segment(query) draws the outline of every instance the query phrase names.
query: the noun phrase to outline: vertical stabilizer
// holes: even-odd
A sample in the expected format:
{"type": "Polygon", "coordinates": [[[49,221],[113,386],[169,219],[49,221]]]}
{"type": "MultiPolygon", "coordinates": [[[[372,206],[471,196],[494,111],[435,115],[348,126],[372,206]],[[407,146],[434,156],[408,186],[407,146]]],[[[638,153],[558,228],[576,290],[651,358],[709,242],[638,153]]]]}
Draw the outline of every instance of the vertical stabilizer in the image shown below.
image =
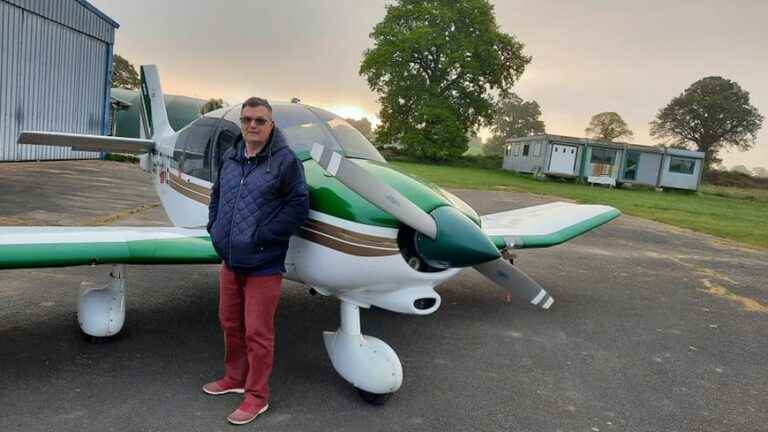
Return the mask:
{"type": "Polygon", "coordinates": [[[141,98],[142,102],[141,107],[141,118],[142,122],[141,133],[148,138],[156,139],[160,137],[168,136],[174,133],[169,123],[164,97],[160,83],[159,74],[156,65],[142,65],[140,69],[141,81],[141,98]]]}

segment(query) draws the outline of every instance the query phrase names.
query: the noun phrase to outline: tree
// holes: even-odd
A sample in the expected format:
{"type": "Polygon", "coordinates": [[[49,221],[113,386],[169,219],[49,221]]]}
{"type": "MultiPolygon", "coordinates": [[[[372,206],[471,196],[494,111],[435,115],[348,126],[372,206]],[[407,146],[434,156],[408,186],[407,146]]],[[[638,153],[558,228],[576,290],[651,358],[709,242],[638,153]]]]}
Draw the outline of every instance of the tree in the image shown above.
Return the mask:
{"type": "Polygon", "coordinates": [[[140,86],[140,78],[134,66],[127,60],[118,54],[113,54],[112,85],[114,87],[122,88],[134,90],[138,90],[140,86]]]}
{"type": "Polygon", "coordinates": [[[742,165],[737,165],[732,167],[731,171],[751,176],[751,171],[746,166],[742,165]]]}
{"type": "Polygon", "coordinates": [[[750,104],[749,93],[741,88],[736,82],[719,77],[714,76],[704,78],[694,83],[658,112],[651,124],[650,133],[653,137],[670,141],[705,153],[704,167],[707,171],[710,166],[721,161],[717,154],[724,149],[737,149],[743,151],[749,150],[754,144],[764,118],[755,107],[750,104]]]}
{"type": "Polygon", "coordinates": [[[204,114],[226,106],[222,98],[211,98],[202,105],[200,109],[200,114],[204,114]]]}
{"type": "Polygon", "coordinates": [[[626,122],[622,119],[620,115],[614,112],[602,112],[593,116],[590,121],[588,126],[585,130],[586,135],[594,139],[609,141],[613,141],[622,138],[629,140],[633,140],[633,133],[629,128],[626,122]]]}
{"type": "Polygon", "coordinates": [[[525,101],[514,93],[510,93],[507,97],[501,100],[496,104],[492,126],[493,135],[483,147],[483,152],[487,155],[494,155],[499,156],[503,155],[506,139],[545,133],[545,125],[541,118],[541,110],[539,104],[535,101],[525,101]]]}
{"type": "Polygon", "coordinates": [[[386,16],[374,29],[370,36],[374,41],[374,47],[365,51],[359,73],[366,77],[370,88],[379,94],[381,124],[376,130],[376,141],[382,144],[401,143],[409,154],[434,159],[443,159],[460,156],[467,150],[468,134],[482,124],[492,121],[494,103],[498,97],[506,97],[515,81],[521,76],[530,58],[522,53],[523,45],[513,36],[500,31],[495,19],[493,8],[487,0],[464,0],[452,2],[441,0],[399,0],[386,6],[386,16]]]}
{"type": "Polygon", "coordinates": [[[757,167],[753,168],[752,172],[754,176],[764,178],[768,178],[768,169],[764,167],[757,167]]]}
{"type": "Polygon", "coordinates": [[[350,118],[345,119],[348,123],[356,129],[367,139],[372,142],[374,141],[373,129],[371,122],[367,118],[363,117],[363,119],[357,120],[350,118]]]}

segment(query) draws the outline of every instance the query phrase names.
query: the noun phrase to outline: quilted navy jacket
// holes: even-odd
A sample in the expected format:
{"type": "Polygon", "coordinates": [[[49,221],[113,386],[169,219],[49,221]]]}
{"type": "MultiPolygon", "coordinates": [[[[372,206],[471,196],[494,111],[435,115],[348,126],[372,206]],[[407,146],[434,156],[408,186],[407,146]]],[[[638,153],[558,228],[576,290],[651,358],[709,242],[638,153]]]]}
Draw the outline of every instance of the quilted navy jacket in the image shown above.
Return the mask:
{"type": "Polygon", "coordinates": [[[289,239],[308,218],[309,200],[302,164],[288,146],[284,136],[278,128],[274,127],[270,140],[260,153],[251,158],[246,158],[244,152],[245,145],[241,135],[223,157],[218,176],[212,190],[209,208],[209,221],[207,227],[216,251],[228,267],[238,272],[253,275],[268,275],[285,272],[284,264],[289,239]]]}

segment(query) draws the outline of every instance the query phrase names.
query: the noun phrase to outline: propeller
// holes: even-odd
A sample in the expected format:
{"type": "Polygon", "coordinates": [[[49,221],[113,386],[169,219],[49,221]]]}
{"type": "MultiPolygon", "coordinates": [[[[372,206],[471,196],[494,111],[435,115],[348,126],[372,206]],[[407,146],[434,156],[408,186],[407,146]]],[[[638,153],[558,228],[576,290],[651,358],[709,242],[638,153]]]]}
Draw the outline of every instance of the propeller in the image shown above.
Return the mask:
{"type": "Polygon", "coordinates": [[[539,307],[547,310],[555,301],[539,284],[520,270],[501,258],[497,249],[487,236],[477,225],[453,207],[446,206],[436,208],[430,215],[394,189],[338,153],[315,142],[311,151],[311,157],[330,174],[336,178],[344,185],[419,233],[416,238],[416,246],[419,253],[425,261],[431,265],[441,268],[472,266],[482,274],[501,287],[539,307]]]}
{"type": "Polygon", "coordinates": [[[553,297],[534,280],[526,274],[502,258],[475,265],[475,269],[498,285],[508,290],[513,294],[528,301],[535,306],[547,309],[554,303],[553,297]]]}
{"type": "Polygon", "coordinates": [[[433,218],[394,189],[380,181],[363,169],[336,152],[326,148],[315,142],[311,151],[312,158],[330,174],[336,178],[343,184],[378,207],[392,215],[404,224],[434,240],[437,235],[437,224],[433,218]]]}

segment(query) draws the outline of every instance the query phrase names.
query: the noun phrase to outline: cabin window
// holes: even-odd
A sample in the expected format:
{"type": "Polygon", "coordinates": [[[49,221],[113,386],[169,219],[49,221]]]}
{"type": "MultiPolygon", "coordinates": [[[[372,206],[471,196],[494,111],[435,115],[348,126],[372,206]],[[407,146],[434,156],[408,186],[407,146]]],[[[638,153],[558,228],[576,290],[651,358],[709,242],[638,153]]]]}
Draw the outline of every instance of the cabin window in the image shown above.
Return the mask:
{"type": "Polygon", "coordinates": [[[591,163],[595,164],[614,165],[616,151],[607,149],[597,148],[591,148],[591,163]]]}
{"type": "MultiPolygon", "coordinates": [[[[240,134],[240,127],[236,124],[222,117],[215,140],[215,145],[212,150],[213,152],[213,162],[214,166],[211,170],[212,182],[216,181],[223,159],[224,154],[235,144],[237,138],[240,134]]],[[[236,111],[240,111],[236,107],[236,111]]]]}
{"type": "Polygon", "coordinates": [[[182,130],[176,143],[174,154],[174,159],[177,163],[178,169],[184,173],[191,176],[208,181],[211,181],[211,167],[212,145],[214,141],[216,129],[219,118],[211,117],[201,117],[182,130]]]}
{"type": "Polygon", "coordinates": [[[538,142],[534,144],[533,155],[535,157],[541,157],[542,149],[542,143],[540,142],[538,142]]]}
{"type": "Polygon", "coordinates": [[[696,160],[687,158],[675,157],[671,157],[670,161],[669,172],[689,175],[693,175],[695,170],[696,160]]]}
{"type": "Polygon", "coordinates": [[[640,151],[629,150],[627,152],[624,171],[624,180],[636,180],[640,157],[640,151]]]}
{"type": "Polygon", "coordinates": [[[530,145],[528,144],[524,144],[523,147],[522,151],[522,155],[523,157],[527,157],[529,155],[530,145]]]}

